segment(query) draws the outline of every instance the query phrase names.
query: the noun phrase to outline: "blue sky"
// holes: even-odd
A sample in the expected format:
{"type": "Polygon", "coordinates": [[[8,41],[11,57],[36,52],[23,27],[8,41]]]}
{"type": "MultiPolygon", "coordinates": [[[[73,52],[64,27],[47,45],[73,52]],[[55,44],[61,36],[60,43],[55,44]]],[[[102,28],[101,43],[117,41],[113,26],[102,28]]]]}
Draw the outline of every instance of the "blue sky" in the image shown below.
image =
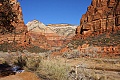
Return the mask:
{"type": "Polygon", "coordinates": [[[91,3],[91,0],[18,0],[20,3],[22,8],[23,16],[23,17],[25,24],[30,21],[35,19],[40,21],[41,22],[42,22],[47,25],[48,24],[52,24],[65,23],[77,25],[80,23],[80,19],[83,13],[84,14],[86,12],[87,8],[91,3]]]}

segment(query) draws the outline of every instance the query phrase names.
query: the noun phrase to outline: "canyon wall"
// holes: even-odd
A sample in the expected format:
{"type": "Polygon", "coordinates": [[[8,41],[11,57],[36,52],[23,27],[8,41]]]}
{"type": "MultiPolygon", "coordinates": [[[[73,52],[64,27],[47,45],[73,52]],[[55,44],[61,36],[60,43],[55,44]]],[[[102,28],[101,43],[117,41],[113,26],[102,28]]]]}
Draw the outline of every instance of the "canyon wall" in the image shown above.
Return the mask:
{"type": "Polygon", "coordinates": [[[114,32],[119,29],[120,29],[120,1],[118,0],[92,0],[92,1],[91,5],[87,8],[87,12],[86,13],[82,15],[82,17],[80,21],[80,25],[77,29],[76,33],[79,35],[79,34],[84,35],[86,35],[90,33],[95,33],[99,34],[105,32],[114,32]]]}
{"type": "Polygon", "coordinates": [[[21,44],[21,45],[27,42],[27,35],[26,37],[27,28],[24,23],[23,19],[22,10],[20,6],[20,3],[16,0],[0,0],[0,44],[5,43],[5,42],[10,43],[15,42],[21,44]]]}

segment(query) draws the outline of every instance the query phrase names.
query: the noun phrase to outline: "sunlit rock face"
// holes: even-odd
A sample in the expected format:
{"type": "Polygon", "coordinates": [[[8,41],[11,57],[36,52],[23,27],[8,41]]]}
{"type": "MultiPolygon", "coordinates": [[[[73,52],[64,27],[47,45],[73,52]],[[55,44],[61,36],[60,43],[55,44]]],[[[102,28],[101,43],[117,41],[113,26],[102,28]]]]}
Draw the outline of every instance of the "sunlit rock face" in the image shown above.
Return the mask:
{"type": "Polygon", "coordinates": [[[36,20],[32,20],[34,21],[31,21],[26,24],[27,26],[28,31],[39,32],[40,33],[44,33],[44,31],[46,27],[44,24],[36,20]]]}
{"type": "Polygon", "coordinates": [[[91,32],[95,33],[94,32],[98,34],[105,32],[114,32],[120,29],[120,1],[118,0],[92,0],[92,1],[91,5],[87,8],[87,12],[86,13],[82,15],[82,17],[80,21],[80,25],[77,29],[77,34],[79,34],[86,35],[86,34],[91,32]]]}
{"type": "Polygon", "coordinates": [[[23,19],[22,10],[20,6],[20,3],[16,0],[0,0],[0,44],[5,43],[3,42],[13,43],[11,42],[16,42],[20,44],[24,44],[26,41],[26,37],[27,39],[26,34],[27,28],[24,23],[23,19]]]}
{"type": "Polygon", "coordinates": [[[65,43],[66,43],[71,40],[74,35],[75,35],[75,31],[77,26],[75,26],[67,24],[51,24],[45,25],[37,20],[32,20],[34,21],[31,21],[26,24],[27,26],[27,28],[29,32],[31,35],[32,41],[34,45],[35,43],[40,46],[41,46],[40,43],[43,43],[44,40],[44,46],[49,47],[47,46],[51,47],[56,46],[61,46],[65,43]],[[40,36],[44,36],[44,38],[40,38],[40,36]],[[39,43],[36,43],[37,42],[39,43]]]}

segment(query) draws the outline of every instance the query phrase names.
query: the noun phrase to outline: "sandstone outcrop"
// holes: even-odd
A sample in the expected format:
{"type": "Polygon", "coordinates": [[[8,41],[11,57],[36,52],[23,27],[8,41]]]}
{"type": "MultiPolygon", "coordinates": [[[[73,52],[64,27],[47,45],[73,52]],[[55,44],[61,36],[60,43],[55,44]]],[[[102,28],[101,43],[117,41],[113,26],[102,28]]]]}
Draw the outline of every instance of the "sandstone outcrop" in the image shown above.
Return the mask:
{"type": "Polygon", "coordinates": [[[45,25],[42,23],[36,20],[32,20],[34,21],[31,21],[26,24],[27,26],[28,31],[30,35],[32,44],[39,46],[43,48],[49,48],[57,46],[61,46],[65,43],[66,43],[72,39],[72,38],[75,34],[75,30],[77,26],[73,26],[68,24],[51,24],[45,25]]]}
{"type": "Polygon", "coordinates": [[[24,23],[22,16],[22,10],[20,6],[20,3],[16,0],[0,0],[0,44],[1,44],[5,42],[9,43],[16,42],[22,45],[24,45],[25,42],[27,42],[27,38],[26,34],[27,28],[24,23]]]}
{"type": "Polygon", "coordinates": [[[92,2],[90,6],[88,8],[86,13],[82,15],[82,17],[80,21],[80,25],[81,26],[77,27],[77,31],[76,32],[79,36],[79,34],[83,35],[87,35],[90,36],[86,33],[91,33],[91,32],[96,34],[100,34],[104,32],[114,32],[119,29],[120,29],[120,1],[118,0],[92,0],[92,2]]]}

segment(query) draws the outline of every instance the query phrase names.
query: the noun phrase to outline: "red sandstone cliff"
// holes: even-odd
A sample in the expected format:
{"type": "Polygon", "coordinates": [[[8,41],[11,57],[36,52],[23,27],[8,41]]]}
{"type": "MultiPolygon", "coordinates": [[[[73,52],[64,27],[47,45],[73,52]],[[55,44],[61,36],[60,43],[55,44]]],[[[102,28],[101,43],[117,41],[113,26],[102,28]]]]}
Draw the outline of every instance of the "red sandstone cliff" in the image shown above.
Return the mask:
{"type": "Polygon", "coordinates": [[[90,6],[88,8],[86,13],[82,15],[82,17],[80,21],[80,25],[77,29],[77,31],[76,31],[78,35],[81,34],[86,36],[87,35],[91,33],[99,34],[105,32],[114,32],[119,29],[120,29],[120,1],[118,0],[92,0],[92,2],[90,6]]]}
{"type": "Polygon", "coordinates": [[[5,42],[10,43],[15,42],[21,45],[23,45],[27,42],[27,38],[26,34],[27,28],[24,23],[22,16],[22,11],[20,5],[19,1],[18,3],[17,0],[0,0],[0,44],[5,43],[5,42]]]}

